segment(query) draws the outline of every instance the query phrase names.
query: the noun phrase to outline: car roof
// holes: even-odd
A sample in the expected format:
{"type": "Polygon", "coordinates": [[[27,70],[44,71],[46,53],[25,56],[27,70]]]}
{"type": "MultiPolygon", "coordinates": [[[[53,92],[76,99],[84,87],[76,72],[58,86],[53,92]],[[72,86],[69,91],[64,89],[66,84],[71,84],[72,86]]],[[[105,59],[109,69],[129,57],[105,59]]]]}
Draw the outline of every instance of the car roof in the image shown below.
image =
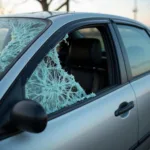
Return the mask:
{"type": "Polygon", "coordinates": [[[37,18],[44,19],[54,16],[64,14],[68,13],[67,12],[63,12],[53,11],[54,12],[46,11],[43,11],[39,12],[34,12],[26,13],[12,14],[4,15],[0,15],[0,19],[2,17],[14,17],[12,18],[16,17],[31,18],[37,18]]]}
{"type": "Polygon", "coordinates": [[[134,21],[133,20],[128,18],[115,15],[106,14],[98,13],[94,13],[78,12],[67,12],[51,11],[42,11],[40,12],[34,12],[28,13],[12,14],[4,15],[0,15],[0,17],[27,17],[38,18],[45,19],[51,17],[62,15],[72,14],[75,15],[83,15],[87,16],[85,15],[94,16],[92,17],[96,16],[95,17],[99,16],[97,17],[108,18],[113,18],[126,20],[130,20],[134,21]]]}
{"type": "Polygon", "coordinates": [[[100,18],[111,19],[116,20],[120,20],[128,22],[130,22],[143,26],[147,28],[148,27],[143,24],[135,20],[120,16],[107,14],[98,13],[94,13],[78,12],[66,12],[50,11],[42,11],[40,12],[35,12],[27,13],[17,14],[1,15],[0,18],[8,17],[12,17],[12,18],[16,17],[23,18],[34,18],[45,19],[53,17],[58,17],[64,15],[69,16],[67,15],[72,15],[72,17],[77,17],[77,19],[80,15],[82,20],[82,18],[93,18],[95,17],[96,19],[97,17],[100,18]]]}

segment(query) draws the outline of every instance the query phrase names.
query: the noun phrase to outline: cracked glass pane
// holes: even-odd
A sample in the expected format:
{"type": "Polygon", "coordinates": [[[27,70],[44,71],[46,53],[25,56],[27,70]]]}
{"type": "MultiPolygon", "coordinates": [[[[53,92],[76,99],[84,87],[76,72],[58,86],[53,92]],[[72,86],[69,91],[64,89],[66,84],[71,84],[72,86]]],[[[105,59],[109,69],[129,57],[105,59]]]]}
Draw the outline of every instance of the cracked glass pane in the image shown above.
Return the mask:
{"type": "Polygon", "coordinates": [[[27,45],[28,46],[42,30],[46,27],[46,23],[38,19],[34,19],[12,18],[1,18],[0,21],[0,39],[1,37],[0,44],[0,74],[4,72],[9,65],[13,63],[13,62],[17,57],[24,49],[27,45]]]}
{"type": "MultiPolygon", "coordinates": [[[[49,52],[44,58],[34,71],[31,76],[28,80],[25,87],[25,94],[27,99],[35,100],[43,106],[47,113],[51,113],[73,104],[79,101],[90,98],[95,96],[95,94],[94,93],[88,94],[86,94],[84,90],[80,85],[77,81],[76,83],[74,76],[69,74],[64,70],[63,69],[60,63],[60,62],[57,51],[59,44],[56,47],[49,51],[49,52]]],[[[68,36],[67,36],[62,40],[66,40],[68,36]]]]}

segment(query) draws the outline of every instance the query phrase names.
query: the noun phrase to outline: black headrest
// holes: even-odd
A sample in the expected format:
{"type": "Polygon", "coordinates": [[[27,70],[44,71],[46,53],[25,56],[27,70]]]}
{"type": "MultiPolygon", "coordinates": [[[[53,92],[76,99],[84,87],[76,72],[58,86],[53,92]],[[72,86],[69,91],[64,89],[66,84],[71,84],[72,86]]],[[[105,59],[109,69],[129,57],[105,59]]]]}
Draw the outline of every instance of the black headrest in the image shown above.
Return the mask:
{"type": "Polygon", "coordinates": [[[99,65],[101,62],[101,48],[100,41],[98,39],[88,38],[80,38],[82,39],[78,39],[72,40],[69,53],[69,60],[68,60],[70,64],[77,65],[92,66],[99,65]]]}

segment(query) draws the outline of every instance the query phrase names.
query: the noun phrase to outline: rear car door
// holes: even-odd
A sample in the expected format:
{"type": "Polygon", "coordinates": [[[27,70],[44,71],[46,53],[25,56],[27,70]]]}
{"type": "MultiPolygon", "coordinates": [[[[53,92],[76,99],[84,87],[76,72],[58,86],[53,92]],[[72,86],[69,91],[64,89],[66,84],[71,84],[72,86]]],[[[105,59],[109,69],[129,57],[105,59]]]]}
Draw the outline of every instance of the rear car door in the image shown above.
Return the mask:
{"type": "Polygon", "coordinates": [[[149,137],[150,135],[150,116],[149,118],[150,112],[150,83],[149,85],[150,77],[150,37],[147,31],[144,27],[141,27],[136,25],[124,24],[126,23],[122,24],[118,24],[117,26],[120,36],[120,42],[122,46],[123,51],[126,62],[126,66],[128,71],[128,77],[131,83],[131,85],[136,95],[139,118],[139,134],[138,136],[139,140],[139,144],[143,145],[143,149],[149,149],[150,145],[148,141],[150,141],[149,137]]]}
{"type": "MultiPolygon", "coordinates": [[[[119,46],[113,29],[109,21],[98,21],[90,20],[85,22],[83,21],[79,21],[74,28],[73,23],[67,24],[64,28],[60,29],[58,33],[64,32],[64,29],[71,27],[75,29],[90,25],[102,25],[106,27],[107,34],[109,41],[107,44],[112,47],[110,49],[116,51],[116,57],[119,63],[120,74],[116,71],[116,76],[120,76],[121,80],[117,85],[113,85],[102,91],[101,91],[94,96],[89,99],[83,100],[83,102],[64,108],[57,112],[49,113],[48,112],[49,120],[46,130],[39,134],[34,134],[26,132],[21,133],[8,138],[3,139],[0,143],[0,148],[4,150],[13,150],[28,150],[32,149],[41,150],[78,150],[108,150],[112,149],[117,150],[126,150],[133,147],[137,143],[138,135],[138,124],[137,105],[135,95],[131,85],[127,82],[125,72],[125,68],[119,46]],[[112,40],[116,41],[111,43],[112,40]]],[[[45,49],[51,50],[51,45],[46,43],[43,47],[39,49],[37,54],[32,59],[23,71],[18,77],[18,81],[17,79],[16,82],[7,94],[8,96],[5,97],[4,101],[11,97],[13,101],[14,92],[16,93],[17,90],[12,91],[11,89],[16,89],[18,88],[24,90],[26,86],[22,78],[26,76],[25,74],[32,68],[35,58],[40,56],[38,55],[45,49]]],[[[55,20],[52,25],[52,27],[59,23],[55,20]]],[[[51,37],[48,41],[52,43],[53,39],[51,37]]],[[[45,54],[42,59],[43,60],[45,58],[45,54]]],[[[59,18],[60,23],[62,18],[59,18]]],[[[114,63],[113,65],[115,69],[116,68],[114,63]]],[[[59,42],[58,39],[55,44],[59,42]]],[[[33,71],[37,69],[35,67],[33,71]]],[[[65,33],[66,35],[69,31],[65,33]]],[[[55,34],[55,39],[57,36],[55,34]]],[[[0,107],[2,107],[2,103],[0,107]]]]}

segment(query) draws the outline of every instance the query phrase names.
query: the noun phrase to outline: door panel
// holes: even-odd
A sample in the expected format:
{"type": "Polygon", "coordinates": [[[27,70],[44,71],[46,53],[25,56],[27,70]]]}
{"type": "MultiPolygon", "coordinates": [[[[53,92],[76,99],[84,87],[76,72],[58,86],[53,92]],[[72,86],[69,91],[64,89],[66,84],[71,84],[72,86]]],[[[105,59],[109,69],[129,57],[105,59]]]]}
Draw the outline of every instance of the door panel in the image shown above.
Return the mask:
{"type": "MultiPolygon", "coordinates": [[[[150,46],[150,38],[146,31],[142,26],[141,28],[134,26],[118,24],[117,26],[118,30],[116,30],[118,34],[122,48],[124,56],[124,58],[126,61],[126,66],[128,75],[128,79],[131,81],[131,85],[133,88],[137,100],[137,104],[139,117],[139,143],[144,140],[146,136],[150,133],[150,83],[149,85],[150,76],[148,73],[150,70],[150,50],[149,52],[150,46]]],[[[150,145],[149,143],[149,147],[150,149],[150,145]]]]}
{"type": "Polygon", "coordinates": [[[150,80],[150,75],[149,75],[147,76],[146,76],[131,83],[132,86],[135,92],[137,98],[137,102],[139,118],[139,139],[143,138],[150,130],[150,85],[148,81],[150,80]]]}
{"type": "Polygon", "coordinates": [[[100,98],[95,101],[81,107],[71,112],[50,121],[49,122],[47,127],[45,131],[39,134],[33,134],[25,132],[20,134],[4,140],[0,142],[0,148],[4,150],[20,150],[32,150],[30,149],[39,150],[61,150],[59,149],[66,150],[127,150],[137,142],[138,125],[137,108],[135,100],[135,96],[133,91],[130,85],[125,86],[120,88],[115,91],[100,98]],[[118,108],[121,103],[127,101],[125,102],[129,102],[134,101],[134,108],[128,112],[120,116],[116,117],[114,113],[118,108]]]}

